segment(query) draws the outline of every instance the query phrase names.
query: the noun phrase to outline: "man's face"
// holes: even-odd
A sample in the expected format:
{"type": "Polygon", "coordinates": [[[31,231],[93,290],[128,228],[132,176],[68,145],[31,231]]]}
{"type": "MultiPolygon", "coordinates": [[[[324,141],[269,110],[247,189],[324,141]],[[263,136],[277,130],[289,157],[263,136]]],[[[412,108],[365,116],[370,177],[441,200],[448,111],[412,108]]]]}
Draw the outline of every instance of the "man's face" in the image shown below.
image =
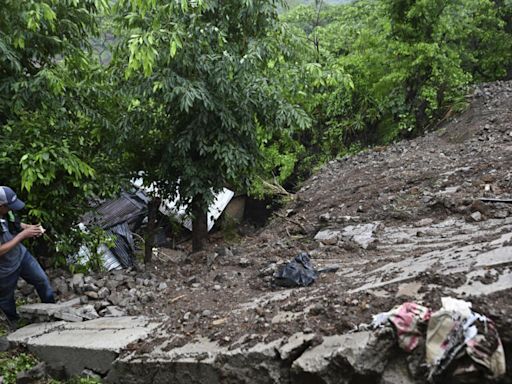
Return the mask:
{"type": "Polygon", "coordinates": [[[5,205],[1,205],[0,208],[0,216],[5,216],[10,210],[10,209],[7,205],[6,203],[5,205]]]}

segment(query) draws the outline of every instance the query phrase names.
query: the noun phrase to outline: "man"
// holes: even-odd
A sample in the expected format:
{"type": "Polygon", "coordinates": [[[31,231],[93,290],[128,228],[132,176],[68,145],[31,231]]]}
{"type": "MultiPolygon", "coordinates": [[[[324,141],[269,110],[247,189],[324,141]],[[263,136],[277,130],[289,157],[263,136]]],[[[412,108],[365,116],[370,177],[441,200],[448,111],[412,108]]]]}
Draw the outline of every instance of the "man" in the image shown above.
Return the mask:
{"type": "Polygon", "coordinates": [[[21,224],[20,232],[16,234],[9,228],[8,215],[10,211],[17,211],[25,207],[24,202],[17,198],[16,194],[11,188],[4,186],[0,186],[0,308],[8,318],[10,325],[14,328],[19,317],[16,311],[16,307],[14,295],[18,280],[20,276],[26,281],[34,286],[42,302],[47,303],[55,303],[54,293],[47,276],[37,261],[25,247],[22,243],[23,240],[40,236],[44,233],[44,229],[39,225],[33,225],[21,224]]]}

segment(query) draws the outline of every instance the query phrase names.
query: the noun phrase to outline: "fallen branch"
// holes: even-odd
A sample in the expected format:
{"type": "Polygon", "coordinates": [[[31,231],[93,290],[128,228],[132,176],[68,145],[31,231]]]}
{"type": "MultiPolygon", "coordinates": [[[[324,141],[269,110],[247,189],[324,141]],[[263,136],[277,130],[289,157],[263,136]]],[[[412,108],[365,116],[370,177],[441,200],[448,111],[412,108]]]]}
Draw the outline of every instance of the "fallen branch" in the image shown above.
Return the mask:
{"type": "Polygon", "coordinates": [[[501,203],[512,204],[512,199],[508,199],[490,198],[480,198],[479,200],[483,202],[497,203],[501,203]]]}
{"type": "Polygon", "coordinates": [[[181,299],[182,298],[186,296],[185,294],[178,296],[169,301],[169,303],[174,303],[181,299]]]}
{"type": "Polygon", "coordinates": [[[276,216],[285,220],[300,227],[304,232],[305,233],[307,233],[307,231],[305,227],[299,222],[295,220],[289,218],[276,212],[275,214],[276,216]]]}

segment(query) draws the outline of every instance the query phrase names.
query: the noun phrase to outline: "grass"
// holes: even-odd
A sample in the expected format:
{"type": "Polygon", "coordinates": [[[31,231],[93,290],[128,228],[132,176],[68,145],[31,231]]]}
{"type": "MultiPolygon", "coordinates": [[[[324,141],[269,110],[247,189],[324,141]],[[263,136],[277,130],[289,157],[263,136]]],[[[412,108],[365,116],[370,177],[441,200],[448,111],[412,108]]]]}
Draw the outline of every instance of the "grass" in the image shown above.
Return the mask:
{"type": "MultiPolygon", "coordinates": [[[[17,350],[5,352],[0,352],[0,380],[4,384],[15,384],[17,375],[18,373],[29,370],[39,363],[36,357],[28,353],[17,350]]],[[[101,384],[101,381],[95,378],[87,377],[74,377],[66,381],[60,381],[47,377],[36,382],[39,384],[101,384]]]]}

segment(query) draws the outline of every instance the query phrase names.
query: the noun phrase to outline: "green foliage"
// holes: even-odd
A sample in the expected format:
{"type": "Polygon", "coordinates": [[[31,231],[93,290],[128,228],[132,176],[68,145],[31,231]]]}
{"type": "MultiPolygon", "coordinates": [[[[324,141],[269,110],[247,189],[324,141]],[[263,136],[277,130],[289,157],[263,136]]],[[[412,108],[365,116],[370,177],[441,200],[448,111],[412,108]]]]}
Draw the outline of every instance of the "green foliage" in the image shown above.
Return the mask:
{"type": "Polygon", "coordinates": [[[108,74],[96,61],[88,49],[88,37],[98,33],[98,18],[107,8],[107,2],[102,0],[81,0],[73,1],[49,0],[9,1],[4,4],[0,18],[0,133],[0,164],[1,184],[12,186],[27,203],[29,222],[41,222],[48,230],[46,240],[50,240],[50,247],[55,235],[69,230],[78,216],[86,209],[89,198],[110,193],[118,188],[119,182],[113,176],[119,173],[121,156],[117,155],[113,143],[115,136],[113,126],[117,113],[117,103],[108,74]]]}
{"type": "Polygon", "coordinates": [[[274,47],[266,36],[276,28],[276,1],[228,1],[221,3],[207,0],[191,2],[185,1],[156,1],[152,2],[118,1],[116,10],[124,38],[118,50],[117,64],[126,77],[119,82],[131,99],[128,112],[122,126],[122,131],[126,136],[126,147],[132,155],[132,170],[143,170],[146,183],[156,182],[160,191],[168,197],[179,196],[182,204],[193,202],[189,207],[200,205],[203,211],[212,200],[213,194],[228,185],[241,190],[248,189],[261,161],[260,145],[265,134],[258,134],[259,130],[277,132],[284,129],[305,128],[310,121],[300,108],[287,102],[281,91],[265,75],[265,71],[274,54],[274,47]]]}
{"type": "Polygon", "coordinates": [[[103,260],[101,256],[101,250],[107,248],[113,248],[115,245],[115,237],[105,232],[102,228],[93,226],[86,231],[83,231],[75,227],[65,234],[60,236],[55,248],[60,256],[55,261],[57,265],[63,266],[67,265],[72,273],[94,271],[98,272],[103,270],[103,260]]]}
{"type": "Polygon", "coordinates": [[[475,81],[491,81],[505,76],[512,66],[512,46],[510,18],[504,15],[511,9],[509,4],[487,0],[428,1],[416,0],[384,0],[380,1],[360,0],[352,4],[339,6],[321,6],[297,7],[282,17],[291,36],[302,43],[297,44],[281,74],[280,81],[292,90],[295,100],[311,114],[315,123],[300,141],[309,157],[315,159],[313,163],[347,153],[352,143],[372,144],[389,142],[400,137],[415,135],[431,127],[448,114],[459,111],[466,105],[465,96],[468,85],[475,81]],[[330,82],[318,82],[326,75],[330,82]],[[298,86],[292,84],[295,78],[300,78],[298,86]]]}
{"type": "Polygon", "coordinates": [[[8,384],[12,384],[16,383],[16,377],[17,373],[22,372],[28,370],[37,364],[37,360],[31,355],[26,353],[21,353],[15,354],[7,352],[0,352],[0,377],[3,377],[3,383],[8,384]]]}

